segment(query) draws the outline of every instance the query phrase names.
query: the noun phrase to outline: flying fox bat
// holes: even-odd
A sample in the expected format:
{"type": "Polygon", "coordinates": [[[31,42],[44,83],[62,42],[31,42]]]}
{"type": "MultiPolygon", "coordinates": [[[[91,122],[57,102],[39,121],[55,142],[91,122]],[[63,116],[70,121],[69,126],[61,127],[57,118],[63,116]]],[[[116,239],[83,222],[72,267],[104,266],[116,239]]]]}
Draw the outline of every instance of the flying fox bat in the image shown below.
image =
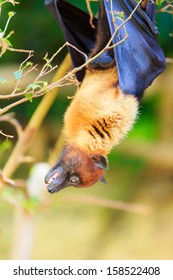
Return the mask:
{"type": "Polygon", "coordinates": [[[165,68],[165,60],[164,55],[157,42],[157,37],[158,31],[154,24],[155,10],[155,0],[149,0],[142,4],[133,0],[99,0],[99,8],[98,19],[94,18],[93,21],[94,29],[90,24],[90,16],[86,13],[66,1],[60,0],[46,0],[45,3],[61,27],[64,34],[65,40],[75,47],[68,47],[74,67],[78,67],[85,63],[86,55],[90,60],[89,64],[76,73],[77,78],[81,84],[75,96],[65,114],[63,131],[66,143],[58,162],[50,170],[45,178],[48,190],[51,193],[57,192],[68,186],[81,187],[87,187],[97,182],[98,180],[105,181],[104,176],[105,172],[108,168],[108,164],[107,155],[114,146],[128,133],[135,121],[138,111],[138,105],[144,91],[152,82],[165,68]],[[111,46],[107,45],[111,39],[111,46]]]}

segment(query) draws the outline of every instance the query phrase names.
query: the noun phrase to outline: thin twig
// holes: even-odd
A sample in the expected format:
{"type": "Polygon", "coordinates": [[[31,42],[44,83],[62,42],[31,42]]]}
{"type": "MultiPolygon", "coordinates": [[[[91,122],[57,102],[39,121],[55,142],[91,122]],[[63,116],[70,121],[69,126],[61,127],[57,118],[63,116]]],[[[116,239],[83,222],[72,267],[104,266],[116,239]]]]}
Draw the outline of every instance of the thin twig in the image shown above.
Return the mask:
{"type": "Polygon", "coordinates": [[[164,13],[173,14],[173,5],[171,4],[167,4],[167,5],[158,10],[157,13],[162,13],[160,12],[164,13]]]}
{"type": "MultiPolygon", "coordinates": [[[[14,114],[12,113],[7,114],[2,116],[0,116],[0,122],[7,122],[11,124],[15,129],[18,135],[18,139],[22,134],[22,127],[18,120],[14,118],[14,114]]],[[[1,129],[0,134],[1,134],[6,137],[8,138],[12,138],[15,136],[9,135],[7,134],[2,132],[2,131],[1,129]]]]}
{"type": "Polygon", "coordinates": [[[85,0],[86,2],[87,7],[90,18],[89,22],[92,28],[95,28],[95,25],[93,23],[93,17],[94,19],[93,14],[93,13],[91,9],[90,2],[90,0],[85,0]]]}
{"type": "Polygon", "coordinates": [[[11,20],[11,19],[15,14],[13,11],[10,16],[9,16],[5,25],[5,27],[3,31],[2,32],[2,36],[3,38],[7,30],[9,24],[11,20]]]}
{"type": "Polygon", "coordinates": [[[62,200],[69,201],[74,201],[76,202],[90,204],[105,207],[113,209],[121,210],[122,211],[140,213],[147,214],[151,213],[152,209],[150,206],[134,203],[130,203],[122,201],[112,200],[99,197],[97,197],[86,195],[76,195],[69,194],[71,195],[63,195],[62,200]]]}
{"type": "Polygon", "coordinates": [[[7,112],[14,107],[16,107],[16,106],[21,104],[29,100],[27,99],[29,98],[23,98],[9,105],[2,109],[0,109],[0,115],[1,115],[7,112]]]}
{"type": "MultiPolygon", "coordinates": [[[[30,53],[31,51],[31,50],[22,49],[18,49],[9,47],[8,50],[12,51],[13,52],[17,52],[30,53]]],[[[34,51],[32,51],[32,52],[33,52],[34,51]]]]}
{"type": "Polygon", "coordinates": [[[11,135],[5,133],[1,130],[0,129],[0,134],[7,138],[13,138],[15,136],[11,135]]]}

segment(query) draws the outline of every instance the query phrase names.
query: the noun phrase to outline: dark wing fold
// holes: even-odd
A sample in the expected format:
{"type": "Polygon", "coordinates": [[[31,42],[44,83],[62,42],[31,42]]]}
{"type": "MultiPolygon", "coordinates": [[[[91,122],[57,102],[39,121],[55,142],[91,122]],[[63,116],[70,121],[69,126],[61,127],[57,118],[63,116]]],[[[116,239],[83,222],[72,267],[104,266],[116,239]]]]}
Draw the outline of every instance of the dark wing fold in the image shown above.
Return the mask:
{"type": "MultiPolygon", "coordinates": [[[[63,0],[45,0],[45,4],[48,8],[54,17],[58,22],[64,34],[65,40],[88,56],[95,43],[96,38],[96,31],[91,26],[89,22],[90,18],[88,14],[69,3],[63,0]]],[[[85,61],[85,56],[73,48],[72,47],[68,47],[74,67],[81,66],[85,61]]],[[[76,73],[77,80],[82,81],[85,73],[85,69],[83,69],[76,73]]],[[[97,26],[97,20],[95,18],[93,21],[93,25],[97,26]]]]}
{"type": "Polygon", "coordinates": [[[144,9],[145,12],[153,23],[154,23],[155,15],[156,11],[156,7],[155,0],[148,0],[148,1],[144,9]]]}
{"type": "MultiPolygon", "coordinates": [[[[152,82],[165,68],[165,57],[160,47],[157,42],[157,36],[158,32],[156,27],[153,22],[155,13],[155,3],[153,0],[149,0],[144,10],[139,6],[136,11],[132,16],[132,17],[125,25],[125,29],[122,26],[113,39],[113,44],[117,43],[125,37],[125,30],[126,29],[128,36],[126,40],[114,48],[114,52],[119,79],[120,87],[124,93],[132,94],[140,97],[144,91],[152,82]]],[[[137,4],[135,0],[104,0],[105,10],[107,15],[110,28],[112,34],[114,33],[118,26],[120,26],[124,20],[128,18],[136,6],[137,4]],[[122,11],[125,17],[122,20],[119,15],[122,11]]]]}

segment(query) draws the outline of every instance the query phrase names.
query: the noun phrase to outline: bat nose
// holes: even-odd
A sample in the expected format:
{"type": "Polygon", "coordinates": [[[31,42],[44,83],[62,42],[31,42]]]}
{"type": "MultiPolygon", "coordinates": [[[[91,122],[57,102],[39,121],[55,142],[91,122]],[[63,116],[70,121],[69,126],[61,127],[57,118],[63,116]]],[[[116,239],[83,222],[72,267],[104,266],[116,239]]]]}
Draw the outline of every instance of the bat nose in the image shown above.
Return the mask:
{"type": "Polygon", "coordinates": [[[45,182],[47,186],[48,191],[51,193],[59,192],[62,189],[68,186],[67,179],[66,180],[67,175],[62,165],[55,165],[54,167],[50,169],[50,170],[47,174],[45,178],[45,182]]]}
{"type": "Polygon", "coordinates": [[[51,186],[49,184],[47,188],[49,193],[55,193],[55,189],[51,186]]]}
{"type": "Polygon", "coordinates": [[[51,168],[45,177],[45,182],[46,184],[50,184],[58,175],[62,174],[63,170],[63,167],[59,165],[55,165],[55,166],[51,168]]]}

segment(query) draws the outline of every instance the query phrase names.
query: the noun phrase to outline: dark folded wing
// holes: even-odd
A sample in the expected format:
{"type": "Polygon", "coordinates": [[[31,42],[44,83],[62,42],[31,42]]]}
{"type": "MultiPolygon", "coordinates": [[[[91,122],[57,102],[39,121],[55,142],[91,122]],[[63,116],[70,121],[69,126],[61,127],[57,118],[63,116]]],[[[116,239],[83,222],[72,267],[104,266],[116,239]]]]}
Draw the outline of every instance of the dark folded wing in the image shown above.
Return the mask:
{"type": "MultiPolygon", "coordinates": [[[[45,0],[45,4],[48,8],[54,17],[58,22],[64,34],[65,40],[75,47],[88,56],[95,43],[96,35],[96,29],[92,28],[89,22],[90,18],[88,14],[78,8],[67,2],[63,0],[45,0]]],[[[85,61],[85,56],[73,48],[72,47],[68,47],[74,67],[81,66],[85,61]]],[[[76,73],[77,80],[82,81],[85,73],[85,69],[83,69],[76,73]]],[[[93,24],[97,27],[97,21],[94,17],[93,24]]]]}
{"type": "MultiPolygon", "coordinates": [[[[116,44],[126,36],[125,29],[129,37],[125,41],[115,47],[114,51],[117,69],[118,69],[119,83],[120,87],[124,93],[132,94],[140,97],[143,92],[152,82],[165,68],[165,58],[161,48],[160,47],[157,42],[157,36],[158,32],[156,27],[153,22],[155,13],[155,2],[152,0],[148,0],[148,3],[144,10],[139,6],[136,11],[132,16],[130,20],[126,22],[124,26],[118,30],[113,39],[113,44],[116,44]]],[[[103,0],[109,23],[111,34],[113,34],[118,27],[130,16],[137,4],[136,0],[103,0]],[[122,11],[125,17],[121,19],[119,12],[122,16],[122,11]]]]}

